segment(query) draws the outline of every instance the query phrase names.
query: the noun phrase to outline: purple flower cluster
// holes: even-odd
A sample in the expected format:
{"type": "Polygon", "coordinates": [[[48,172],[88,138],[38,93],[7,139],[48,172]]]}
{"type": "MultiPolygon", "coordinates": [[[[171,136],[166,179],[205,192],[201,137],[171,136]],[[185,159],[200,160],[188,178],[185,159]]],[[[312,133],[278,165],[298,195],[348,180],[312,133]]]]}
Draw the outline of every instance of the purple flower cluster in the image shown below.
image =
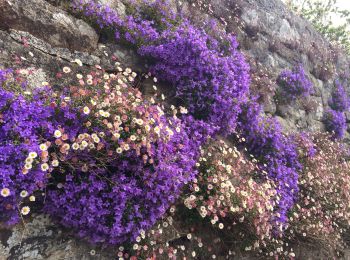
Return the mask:
{"type": "Polygon", "coordinates": [[[286,70],[282,72],[279,76],[277,80],[277,82],[282,88],[282,92],[288,96],[288,98],[295,99],[303,96],[303,97],[307,96],[311,94],[313,90],[313,86],[312,82],[308,79],[305,73],[303,66],[301,64],[297,66],[296,66],[291,70],[286,70]]]}
{"type": "Polygon", "coordinates": [[[344,112],[331,109],[329,109],[325,112],[324,117],[324,123],[326,127],[326,130],[334,134],[334,138],[338,139],[342,139],[343,138],[347,128],[346,119],[344,112]]]}
{"type": "Polygon", "coordinates": [[[277,186],[276,188],[279,198],[277,213],[279,213],[275,220],[279,223],[284,224],[288,221],[287,216],[288,211],[294,204],[296,196],[298,192],[298,172],[301,166],[298,160],[297,148],[291,137],[285,136],[282,131],[280,124],[273,118],[264,116],[262,107],[253,101],[246,105],[244,112],[240,114],[238,133],[245,138],[244,147],[248,149],[248,152],[256,157],[259,162],[263,164],[263,168],[268,174],[271,179],[274,180],[277,186]]]}
{"type": "Polygon", "coordinates": [[[234,37],[231,38],[227,37],[227,49],[223,49],[217,40],[187,22],[183,22],[175,31],[164,31],[156,44],[144,46],[138,50],[141,55],[153,58],[155,63],[151,68],[153,72],[161,78],[166,80],[176,86],[177,96],[184,101],[190,112],[197,119],[201,119],[215,126],[219,127],[221,133],[228,134],[234,130],[236,126],[237,116],[239,114],[241,105],[247,100],[247,95],[249,91],[249,68],[242,55],[237,50],[237,44],[234,37]]]}
{"type": "MultiPolygon", "coordinates": [[[[168,119],[159,107],[143,101],[140,93],[131,86],[136,74],[129,69],[117,75],[92,72],[85,78],[81,75],[66,93],[56,93],[58,97],[53,101],[50,92],[41,92],[29,99],[4,91],[0,92],[0,188],[4,196],[0,196],[1,221],[18,221],[17,208],[27,202],[25,198],[46,187],[47,195],[44,210],[64,225],[73,229],[82,237],[94,242],[116,244],[134,239],[154,224],[164,213],[179,195],[183,186],[196,176],[195,162],[199,154],[199,148],[209,137],[214,137],[218,134],[228,135],[235,132],[245,139],[242,149],[246,148],[258,161],[276,185],[278,206],[273,219],[275,225],[285,224],[288,220],[287,213],[293,207],[298,189],[298,172],[301,166],[298,160],[297,148],[293,139],[283,134],[281,127],[275,119],[264,116],[261,106],[253,99],[249,100],[249,67],[239,51],[235,38],[230,35],[219,35],[194,26],[189,21],[178,17],[166,8],[162,1],[146,4],[147,8],[137,7],[135,12],[121,19],[114,10],[87,0],[73,1],[74,8],[90,18],[94,18],[100,27],[112,29],[117,39],[134,45],[142,56],[149,58],[154,75],[172,84],[176,90],[177,100],[188,108],[190,115],[181,115],[181,121],[176,118],[168,119]],[[40,158],[40,162],[30,160],[30,172],[21,173],[30,152],[35,152],[40,158]],[[157,14],[153,17],[144,10],[150,9],[157,14]],[[66,95],[74,97],[71,102],[66,100],[66,95]],[[44,144],[43,150],[39,150],[39,144],[44,144]]],[[[311,94],[312,85],[299,65],[291,71],[282,72],[278,80],[287,94],[294,98],[311,94]]],[[[338,126],[345,124],[345,119],[333,111],[327,119],[331,123],[329,129],[336,131],[338,126]]],[[[6,81],[8,72],[0,72],[0,81],[6,81]]]]}
{"type": "Polygon", "coordinates": [[[9,224],[14,224],[20,220],[19,213],[24,205],[30,204],[34,201],[38,202],[40,198],[35,198],[37,191],[45,189],[47,184],[47,172],[39,167],[33,167],[42,153],[40,149],[41,144],[52,141],[54,132],[60,125],[67,125],[67,132],[74,134],[82,127],[79,123],[79,118],[76,117],[73,109],[67,106],[59,108],[47,105],[57,100],[52,97],[52,90],[46,87],[37,89],[30,93],[22,92],[27,94],[16,93],[16,94],[3,89],[7,84],[24,86],[23,82],[18,82],[9,80],[15,78],[12,70],[6,70],[6,77],[0,86],[0,190],[6,192],[5,196],[0,196],[0,221],[9,224]]]}
{"type": "MultiPolygon", "coordinates": [[[[9,224],[17,223],[20,219],[20,215],[27,215],[34,202],[43,206],[44,211],[64,225],[75,230],[80,236],[94,243],[101,242],[116,244],[134,239],[154,224],[165,212],[178,196],[184,185],[193,179],[196,174],[195,163],[199,153],[198,147],[203,141],[203,133],[194,131],[191,140],[185,130],[185,126],[177,118],[167,118],[158,106],[149,104],[141,99],[141,93],[124,83],[120,76],[112,81],[106,80],[102,86],[121,84],[123,89],[102,93],[97,84],[93,90],[79,89],[79,96],[73,91],[74,87],[54,92],[48,87],[30,94],[26,97],[0,89],[0,206],[1,212],[0,221],[9,224]],[[106,102],[111,105],[111,113],[100,109],[106,106],[106,102]],[[81,108],[81,102],[91,101],[92,105],[81,108]],[[40,190],[45,190],[45,204],[40,197],[40,190]],[[115,121],[106,124],[107,118],[115,121]],[[117,130],[109,130],[115,126],[117,130]],[[134,140],[140,140],[138,145],[134,140]],[[90,111],[96,109],[94,113],[90,111]]],[[[92,72],[95,82],[101,82],[107,74],[92,72]]]]}
{"type": "Polygon", "coordinates": [[[331,97],[328,102],[330,107],[327,111],[325,111],[324,117],[324,121],[326,128],[326,130],[333,133],[335,139],[342,139],[347,129],[346,119],[345,112],[349,110],[350,106],[350,100],[347,93],[345,89],[341,83],[337,81],[335,84],[335,88],[333,92],[331,97]]]}
{"type": "Polygon", "coordinates": [[[12,70],[10,69],[0,69],[0,84],[1,84],[6,81],[7,81],[9,76],[12,74],[12,70]]]}
{"type": "MultiPolygon", "coordinates": [[[[247,96],[249,92],[249,67],[241,53],[237,50],[238,44],[233,36],[227,35],[220,41],[203,30],[199,29],[186,20],[182,20],[179,25],[173,25],[169,21],[174,21],[175,16],[158,8],[161,19],[147,21],[130,16],[123,20],[111,9],[91,2],[84,4],[78,1],[74,7],[88,16],[93,16],[101,27],[109,27],[115,30],[119,39],[123,35],[123,40],[137,45],[139,54],[146,57],[150,58],[153,63],[150,70],[157,76],[173,84],[176,90],[177,97],[187,105],[190,113],[197,119],[206,121],[223,134],[229,134],[235,129],[237,118],[242,104],[247,101],[247,96]]],[[[156,5],[161,4],[156,1],[156,5]]],[[[154,8],[151,3],[150,8],[154,8]]]]}
{"type": "MultiPolygon", "coordinates": [[[[280,200],[279,211],[280,215],[279,222],[287,222],[286,215],[288,210],[293,206],[295,194],[298,190],[297,181],[297,171],[300,165],[297,159],[296,147],[283,134],[278,123],[272,119],[261,117],[262,110],[255,100],[247,103],[249,91],[249,68],[242,55],[237,50],[238,45],[234,37],[227,35],[222,35],[218,37],[194,26],[188,21],[184,19],[176,23],[173,16],[167,20],[166,11],[160,14],[162,26],[154,20],[147,24],[153,26],[154,30],[137,25],[143,21],[141,16],[136,19],[131,15],[125,20],[119,18],[113,10],[93,3],[75,5],[76,9],[88,16],[93,16],[101,27],[108,27],[118,32],[118,39],[124,34],[123,40],[137,45],[139,53],[143,56],[151,58],[153,65],[151,69],[159,77],[173,84],[179,99],[187,105],[194,120],[203,120],[217,131],[211,131],[212,135],[217,133],[228,134],[234,131],[242,132],[246,137],[248,147],[251,153],[258,157],[266,166],[266,170],[278,185],[280,200]],[[246,104],[246,109],[242,112],[242,106],[246,104]],[[237,116],[241,117],[237,126],[237,116]]],[[[310,94],[312,90],[312,84],[307,78],[302,67],[298,66],[291,71],[284,71],[279,78],[280,83],[285,86],[288,93],[294,97],[310,94]]]]}
{"type": "Polygon", "coordinates": [[[0,196],[0,221],[10,224],[16,223],[19,219],[18,211],[23,200],[28,200],[28,196],[34,193],[36,190],[44,188],[46,183],[45,173],[39,169],[33,171],[29,174],[23,173],[22,170],[25,166],[25,161],[29,152],[34,152],[39,153],[39,145],[42,136],[46,136],[53,132],[53,124],[50,119],[51,115],[51,111],[46,108],[40,96],[34,96],[31,101],[26,100],[21,94],[17,96],[0,88],[0,190],[8,191],[8,196],[0,196]]]}
{"type": "MultiPolygon", "coordinates": [[[[166,211],[178,196],[184,184],[190,181],[195,174],[194,166],[195,162],[193,158],[194,152],[189,144],[189,139],[186,134],[182,133],[172,137],[171,141],[167,143],[159,142],[153,144],[154,155],[156,162],[152,165],[145,165],[140,156],[136,155],[135,151],[131,151],[118,158],[114,158],[108,162],[108,166],[104,168],[91,169],[86,173],[79,169],[73,170],[62,176],[62,172],[56,172],[53,177],[56,183],[63,183],[63,188],[53,188],[49,190],[45,210],[62,224],[77,231],[78,235],[94,243],[118,244],[135,239],[143,232],[152,227],[155,223],[166,211]],[[183,148],[179,149],[180,144],[183,148]]],[[[94,158],[94,154],[77,154],[83,160],[89,155],[94,158]]]]}
{"type": "Polygon", "coordinates": [[[329,101],[329,106],[330,104],[331,109],[342,112],[349,110],[350,104],[350,100],[346,91],[342,84],[340,82],[336,82],[335,84],[335,88],[329,101]]]}
{"type": "MultiPolygon", "coordinates": [[[[152,42],[159,38],[159,33],[154,26],[154,22],[152,21],[141,19],[138,17],[132,15],[128,15],[124,18],[119,17],[116,11],[112,9],[108,6],[102,5],[94,1],[88,0],[72,0],[72,7],[77,11],[82,12],[86,16],[90,18],[94,18],[96,22],[101,29],[104,28],[109,27],[114,29],[114,35],[117,40],[123,40],[129,43],[134,44],[139,44],[143,43],[152,42]]],[[[151,4],[146,4],[151,8],[157,7],[159,2],[155,0],[155,2],[151,4]]],[[[154,9],[159,10],[159,14],[162,15],[161,9],[154,9]]],[[[167,22],[163,19],[161,19],[162,22],[167,22]]]]}

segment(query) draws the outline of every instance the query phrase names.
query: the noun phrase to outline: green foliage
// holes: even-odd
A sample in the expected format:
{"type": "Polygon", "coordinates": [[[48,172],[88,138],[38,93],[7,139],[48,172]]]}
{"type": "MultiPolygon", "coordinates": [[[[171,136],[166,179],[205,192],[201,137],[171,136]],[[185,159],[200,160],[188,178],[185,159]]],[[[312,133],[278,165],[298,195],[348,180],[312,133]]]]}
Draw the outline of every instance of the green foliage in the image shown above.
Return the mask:
{"type": "Polygon", "coordinates": [[[340,9],[337,5],[338,0],[287,0],[286,3],[291,9],[312,23],[315,28],[319,32],[332,42],[337,43],[344,47],[347,52],[350,53],[350,31],[347,24],[350,24],[350,11],[340,9]],[[343,24],[338,25],[334,23],[334,17],[339,17],[344,20],[343,24]]]}

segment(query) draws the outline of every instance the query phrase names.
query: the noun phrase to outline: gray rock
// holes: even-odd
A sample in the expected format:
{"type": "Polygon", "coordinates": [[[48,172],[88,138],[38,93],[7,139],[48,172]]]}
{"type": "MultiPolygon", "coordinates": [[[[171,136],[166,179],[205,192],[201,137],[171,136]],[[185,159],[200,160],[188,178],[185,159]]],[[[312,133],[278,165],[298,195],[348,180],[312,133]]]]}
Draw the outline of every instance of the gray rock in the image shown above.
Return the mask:
{"type": "Polygon", "coordinates": [[[286,120],[285,118],[278,116],[275,117],[277,120],[281,125],[284,131],[284,132],[289,133],[291,133],[297,131],[297,127],[294,122],[289,121],[291,120],[286,120]]]}
{"type": "Polygon", "coordinates": [[[115,251],[111,249],[108,250],[97,247],[76,239],[67,231],[63,232],[61,228],[50,221],[48,217],[44,215],[35,215],[30,219],[25,221],[25,224],[20,224],[10,229],[0,227],[0,234],[7,236],[0,236],[0,260],[6,259],[11,260],[19,259],[24,260],[37,260],[41,259],[50,260],[79,260],[98,259],[103,260],[114,259],[115,251]],[[90,254],[93,249],[95,254],[90,254]]]}
{"type": "Polygon", "coordinates": [[[324,107],[322,103],[322,99],[318,100],[315,97],[316,103],[316,107],[314,115],[315,115],[315,119],[321,121],[323,117],[324,113],[324,107]]]}
{"type": "Polygon", "coordinates": [[[264,112],[267,113],[271,114],[272,115],[276,113],[276,104],[273,99],[274,98],[269,98],[269,99],[265,101],[263,105],[264,109],[264,112]]]}
{"type": "Polygon", "coordinates": [[[350,121],[350,112],[345,112],[346,119],[349,124],[350,121]]]}
{"type": "Polygon", "coordinates": [[[278,35],[279,39],[283,42],[294,41],[298,41],[300,37],[296,30],[292,28],[288,21],[286,19],[282,19],[281,25],[278,31],[278,35]]]}
{"type": "Polygon", "coordinates": [[[292,120],[293,119],[300,119],[304,117],[305,117],[305,110],[300,109],[296,104],[278,104],[276,113],[285,118],[288,119],[292,120]]]}
{"type": "Polygon", "coordinates": [[[117,0],[98,0],[98,1],[100,4],[108,6],[117,11],[120,16],[125,16],[125,12],[126,10],[125,6],[121,1],[117,0]]]}
{"type": "Polygon", "coordinates": [[[242,14],[241,18],[245,23],[251,25],[249,26],[257,27],[259,24],[259,18],[257,10],[253,9],[249,9],[251,10],[248,10],[242,14]]]}
{"type": "Polygon", "coordinates": [[[269,53],[266,57],[264,64],[270,68],[275,68],[277,66],[277,62],[274,56],[270,54],[269,53]]]}
{"type": "Polygon", "coordinates": [[[49,4],[43,0],[0,0],[0,7],[1,11],[0,16],[0,28],[5,29],[13,29],[28,32],[36,37],[45,41],[55,47],[67,48],[72,50],[85,51],[93,51],[97,46],[98,36],[94,30],[85,22],[75,18],[58,8],[49,4]]]}
{"type": "Polygon", "coordinates": [[[27,77],[28,86],[31,88],[34,88],[42,86],[42,83],[47,81],[47,76],[45,71],[41,68],[38,69],[34,68],[28,68],[29,70],[33,70],[34,72],[27,77]]]}
{"type": "Polygon", "coordinates": [[[321,121],[315,120],[312,118],[311,117],[307,117],[306,119],[307,125],[306,130],[310,132],[323,132],[325,131],[325,127],[323,123],[321,121]]]}

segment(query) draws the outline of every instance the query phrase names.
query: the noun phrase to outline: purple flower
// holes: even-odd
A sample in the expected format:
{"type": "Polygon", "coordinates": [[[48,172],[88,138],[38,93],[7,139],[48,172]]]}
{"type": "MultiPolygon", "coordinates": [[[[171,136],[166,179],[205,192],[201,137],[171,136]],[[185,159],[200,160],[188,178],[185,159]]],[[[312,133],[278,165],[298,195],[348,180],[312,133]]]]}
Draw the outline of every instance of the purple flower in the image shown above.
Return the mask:
{"type": "Polygon", "coordinates": [[[341,84],[337,81],[335,84],[335,88],[329,101],[329,104],[332,109],[337,111],[344,112],[348,110],[350,106],[350,100],[345,89],[342,84],[341,84]]]}
{"type": "Polygon", "coordinates": [[[249,91],[249,67],[241,53],[237,50],[238,44],[233,35],[220,35],[220,41],[203,30],[194,26],[188,21],[180,18],[168,10],[164,10],[164,1],[157,1],[153,4],[148,4],[150,8],[156,8],[159,12],[159,19],[155,20],[146,20],[150,17],[143,19],[139,17],[128,16],[124,19],[119,18],[117,14],[111,10],[91,2],[87,4],[76,3],[74,7],[86,15],[93,16],[101,26],[113,29],[117,36],[117,40],[122,39],[136,46],[140,55],[150,58],[152,63],[151,70],[156,76],[171,83],[175,88],[177,98],[183,102],[188,107],[191,114],[195,119],[202,120],[208,123],[220,133],[226,135],[232,132],[236,126],[237,117],[240,111],[240,107],[247,99],[249,91]],[[163,22],[159,25],[159,20],[163,22]]]}
{"type": "Polygon", "coordinates": [[[167,142],[160,141],[152,144],[151,148],[154,154],[154,164],[145,164],[141,156],[132,151],[117,157],[103,156],[104,161],[102,165],[108,165],[108,167],[102,167],[95,150],[90,152],[84,151],[75,153],[73,157],[78,157],[80,162],[85,162],[89,165],[97,165],[90,168],[88,172],[83,172],[78,168],[72,169],[64,175],[61,171],[53,172],[53,183],[63,183],[62,188],[51,187],[48,191],[44,210],[62,224],[77,231],[79,236],[95,243],[118,244],[135,239],[141,231],[149,229],[160,218],[179,195],[184,185],[193,179],[196,174],[195,165],[195,160],[198,156],[198,147],[194,147],[185,132],[178,133],[174,131],[172,138],[167,142]]]}
{"type": "Polygon", "coordinates": [[[0,84],[1,84],[7,80],[8,80],[8,77],[12,75],[13,70],[11,69],[0,69],[0,84]]]}
{"type": "MultiPolygon", "coordinates": [[[[237,50],[238,44],[233,36],[222,33],[215,34],[211,28],[216,25],[209,24],[209,33],[192,25],[188,20],[175,16],[170,16],[165,12],[157,12],[157,19],[152,20],[147,14],[143,16],[142,7],[137,6],[139,12],[136,12],[135,17],[129,16],[125,19],[117,18],[116,13],[105,11],[103,7],[96,8],[93,3],[86,5],[77,5],[76,9],[89,16],[93,15],[98,23],[117,32],[119,40],[123,40],[135,45],[139,54],[150,59],[152,72],[159,78],[171,83],[174,87],[179,102],[183,103],[189,108],[190,116],[182,119],[188,125],[187,132],[196,138],[197,143],[203,143],[208,135],[213,136],[220,134],[227,135],[235,131],[241,133],[246,139],[245,147],[261,161],[269,175],[277,184],[280,200],[278,212],[281,216],[276,221],[285,223],[288,210],[293,206],[295,195],[298,191],[297,181],[300,164],[297,157],[296,147],[291,138],[284,135],[279,124],[274,119],[262,117],[262,109],[253,98],[249,102],[249,67],[241,53],[237,50]],[[151,21],[146,23],[142,20],[151,21]]],[[[281,74],[280,81],[289,95],[296,97],[310,94],[312,90],[312,84],[307,78],[302,67],[298,66],[291,72],[286,71],[281,74]]],[[[166,6],[161,4],[162,8],[152,9],[159,11],[166,6]]]]}
{"type": "Polygon", "coordinates": [[[286,224],[287,220],[287,214],[294,204],[296,196],[298,192],[298,172],[301,167],[298,157],[297,148],[292,138],[283,134],[280,124],[274,118],[266,117],[263,113],[262,107],[253,101],[247,104],[239,118],[239,126],[237,131],[241,136],[245,138],[245,142],[240,147],[247,148],[249,153],[255,156],[262,165],[262,167],[268,174],[270,178],[276,182],[278,195],[280,198],[277,211],[280,215],[274,220],[279,223],[286,224]]]}
{"type": "Polygon", "coordinates": [[[288,98],[295,99],[301,97],[305,97],[311,94],[313,90],[313,86],[312,83],[307,77],[305,73],[304,69],[301,64],[292,69],[290,72],[290,70],[286,70],[282,72],[279,76],[277,80],[277,82],[282,88],[283,93],[287,94],[288,98]]]}
{"type": "Polygon", "coordinates": [[[332,109],[328,109],[325,113],[324,117],[324,121],[326,128],[326,130],[332,133],[333,133],[335,139],[342,139],[347,129],[346,119],[345,116],[344,112],[338,111],[332,109]]]}
{"type": "MultiPolygon", "coordinates": [[[[18,207],[20,202],[29,203],[28,197],[36,193],[36,191],[44,189],[47,183],[46,173],[40,169],[32,169],[30,173],[22,171],[30,168],[41,152],[39,146],[44,140],[52,142],[54,130],[60,125],[69,124],[72,128],[79,129],[77,117],[70,121],[66,119],[65,111],[58,111],[46,105],[50,102],[51,89],[39,89],[34,92],[32,96],[26,97],[20,94],[15,94],[3,89],[6,85],[9,78],[13,77],[11,70],[6,70],[6,78],[0,85],[0,190],[5,188],[10,190],[10,195],[6,197],[0,196],[0,222],[4,222],[8,224],[14,224],[20,220],[18,207]],[[38,156],[35,158],[29,158],[30,152],[35,152],[38,156]],[[23,190],[28,195],[24,197],[20,195],[23,190]]],[[[11,84],[16,84],[16,82],[11,82],[11,84]]]]}

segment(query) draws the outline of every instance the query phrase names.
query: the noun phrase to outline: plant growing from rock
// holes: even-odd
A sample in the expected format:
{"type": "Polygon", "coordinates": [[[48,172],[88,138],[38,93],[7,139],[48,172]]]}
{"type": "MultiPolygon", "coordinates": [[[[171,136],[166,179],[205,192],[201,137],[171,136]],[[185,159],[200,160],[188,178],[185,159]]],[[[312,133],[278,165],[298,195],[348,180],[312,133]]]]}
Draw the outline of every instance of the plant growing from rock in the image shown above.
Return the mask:
{"type": "Polygon", "coordinates": [[[248,66],[237,49],[238,45],[233,36],[223,34],[213,35],[192,25],[189,21],[164,10],[164,2],[158,1],[152,4],[145,2],[146,6],[160,5],[158,17],[142,14],[143,7],[136,6],[126,19],[119,17],[116,12],[106,7],[88,1],[83,3],[74,0],[74,8],[81,13],[89,18],[93,17],[102,28],[108,28],[115,32],[117,41],[125,41],[134,45],[142,56],[149,57],[152,64],[151,69],[157,75],[171,83],[176,89],[180,101],[188,105],[190,113],[197,122],[201,121],[217,131],[211,133],[227,135],[235,131],[247,134],[247,145],[251,151],[268,162],[266,167],[272,180],[280,183],[281,209],[280,216],[282,222],[286,221],[285,213],[293,204],[293,193],[298,192],[296,183],[298,163],[294,155],[296,148],[287,146],[277,122],[263,124],[264,119],[260,118],[262,110],[257,104],[255,100],[248,102],[249,84],[248,66]],[[264,157],[261,151],[267,151],[271,142],[266,140],[272,140],[272,146],[279,149],[272,149],[268,156],[264,157]],[[285,172],[287,181],[280,179],[279,175],[285,172]],[[248,117],[246,111],[242,110],[252,105],[248,117]],[[282,182],[288,182],[289,186],[285,186],[282,182]],[[262,125],[267,126],[264,131],[262,125]],[[159,20],[163,23],[161,27],[159,20]]]}
{"type": "Polygon", "coordinates": [[[278,77],[277,82],[281,87],[281,91],[280,95],[287,95],[283,98],[287,99],[290,99],[294,100],[301,97],[305,97],[311,94],[313,90],[313,86],[311,82],[307,77],[305,73],[305,71],[301,64],[296,66],[291,70],[286,70],[282,72],[281,73],[278,77]]]}
{"type": "Polygon", "coordinates": [[[346,118],[344,112],[331,109],[329,109],[325,111],[324,118],[324,123],[328,132],[332,133],[334,138],[338,139],[342,139],[347,129],[346,118]]]}
{"type": "Polygon", "coordinates": [[[220,133],[227,135],[234,130],[241,104],[246,101],[249,88],[249,68],[242,55],[237,49],[238,45],[233,35],[222,35],[214,37],[205,31],[194,26],[188,21],[166,10],[165,2],[157,1],[153,4],[145,3],[145,7],[135,7],[141,10],[150,9],[157,13],[151,16],[143,13],[132,14],[123,19],[118,16],[115,12],[107,7],[98,5],[93,2],[81,3],[77,1],[74,7],[85,15],[94,18],[101,27],[111,29],[115,32],[117,41],[123,40],[136,46],[140,55],[150,58],[152,62],[151,71],[160,78],[169,82],[176,88],[176,95],[188,108],[190,113],[197,119],[205,121],[218,129],[220,133]],[[153,7],[158,6],[158,11],[153,7]]]}
{"type": "Polygon", "coordinates": [[[332,95],[328,103],[331,108],[332,109],[341,112],[345,112],[349,110],[350,104],[350,100],[346,91],[344,87],[339,81],[335,82],[335,88],[332,93],[332,95]]]}
{"type": "MultiPolygon", "coordinates": [[[[47,184],[47,169],[43,167],[33,168],[33,165],[38,161],[41,154],[40,147],[42,140],[53,141],[54,129],[63,124],[69,125],[66,132],[70,132],[72,128],[79,129],[79,125],[76,124],[78,118],[71,118],[71,109],[67,106],[58,110],[48,105],[54,98],[51,96],[52,92],[47,86],[39,88],[31,92],[26,87],[20,76],[13,72],[7,69],[6,76],[0,84],[0,149],[1,153],[0,158],[0,187],[1,191],[0,202],[1,211],[0,220],[8,224],[14,224],[20,220],[20,215],[27,215],[30,209],[28,205],[41,198],[35,198],[35,192],[45,189],[47,184]],[[22,88],[22,92],[13,93],[8,90],[9,86],[16,86],[16,90],[22,88]]],[[[0,70],[0,75],[5,73],[0,70]]]]}
{"type": "Polygon", "coordinates": [[[275,182],[277,193],[280,199],[277,204],[276,209],[275,223],[279,231],[288,222],[287,217],[288,210],[294,205],[295,197],[298,192],[298,172],[301,166],[297,154],[297,147],[292,136],[288,136],[283,133],[280,124],[274,118],[265,116],[261,106],[254,102],[250,102],[245,107],[239,118],[239,126],[238,134],[245,139],[244,145],[238,143],[238,148],[245,149],[256,158],[261,165],[262,169],[268,173],[268,177],[275,182]]]}
{"type": "MultiPolygon", "coordinates": [[[[95,243],[101,242],[111,244],[118,244],[135,239],[142,232],[151,227],[175,200],[184,184],[193,178],[195,174],[194,166],[196,155],[196,147],[191,146],[190,141],[180,121],[175,118],[167,118],[160,107],[142,98],[142,94],[131,86],[137,73],[127,69],[117,74],[107,74],[102,71],[96,71],[84,76],[79,74],[69,89],[71,98],[67,105],[75,108],[77,112],[71,117],[80,118],[79,123],[82,127],[74,133],[67,131],[68,125],[62,125],[55,130],[55,141],[42,140],[40,156],[40,161],[33,165],[32,170],[43,169],[50,174],[50,184],[47,189],[46,202],[43,210],[64,225],[74,229],[78,235],[95,243]]],[[[51,106],[63,107],[61,103],[55,103],[51,106]]]]}
{"type": "MultiPolygon", "coordinates": [[[[128,258],[131,251],[135,251],[134,259],[141,256],[155,255],[155,251],[166,253],[169,258],[176,256],[175,245],[158,246],[162,229],[153,225],[161,218],[167,216],[164,227],[172,222],[166,212],[174,213],[172,205],[189,183],[185,204],[195,215],[211,221],[213,226],[231,237],[239,223],[247,223],[248,243],[246,249],[270,250],[271,256],[290,253],[282,248],[289,230],[309,230],[311,235],[319,235],[307,212],[304,220],[294,224],[295,213],[304,202],[299,201],[305,190],[316,189],[313,195],[318,208],[334,212],[326,216],[336,219],[332,222],[343,226],[347,219],[334,218],[340,211],[328,203],[317,189],[323,189],[322,184],[298,182],[300,173],[304,174],[305,168],[318,163],[312,158],[322,157],[322,148],[319,153],[313,146],[307,147],[307,159],[297,153],[307,142],[299,144],[294,136],[285,135],[275,119],[265,116],[261,107],[249,91],[249,69],[234,37],[221,31],[217,33],[214,24],[208,23],[201,29],[174,13],[161,1],[150,3],[131,3],[126,17],[119,17],[116,12],[93,1],[74,1],[74,8],[103,28],[113,31],[116,40],[130,44],[144,57],[149,59],[151,71],[176,89],[177,103],[188,106],[189,114],[177,113],[175,107],[166,110],[151,99],[144,99],[133,83],[137,74],[116,64],[117,73],[109,74],[97,67],[87,75],[82,73],[74,75],[67,66],[63,71],[72,81],[61,79],[68,88],[55,89],[48,87],[27,96],[9,91],[11,83],[20,89],[25,86],[10,80],[12,71],[0,71],[1,96],[0,103],[0,140],[4,141],[0,148],[3,153],[0,158],[0,193],[1,220],[13,223],[29,213],[33,202],[43,205],[44,211],[80,236],[94,243],[120,245],[118,256],[128,258]],[[222,134],[235,144],[235,148],[215,139],[222,134]],[[208,136],[213,138],[206,144],[208,136]]],[[[312,85],[300,65],[291,71],[282,72],[279,82],[288,96],[294,99],[308,95],[312,92],[312,85]]],[[[344,112],[331,110],[328,120],[331,129],[337,131],[344,126],[344,112]]],[[[332,176],[331,167],[323,171],[326,180],[335,181],[331,190],[337,190],[344,182],[332,176]]],[[[327,225],[329,237],[339,238],[336,232],[327,225]]],[[[192,237],[192,233],[185,235],[189,241],[192,237]]],[[[346,193],[340,193],[343,198],[348,199],[346,193]]],[[[348,209],[344,209],[343,216],[348,214],[348,209]]],[[[340,98],[335,95],[334,104],[340,98]]],[[[347,106],[343,105],[337,109],[342,110],[347,106]]]]}
{"type": "Polygon", "coordinates": [[[349,190],[350,184],[349,169],[349,150],[342,144],[331,140],[331,135],[318,133],[312,136],[306,135],[298,137],[299,151],[299,155],[303,164],[303,169],[299,179],[299,191],[297,203],[289,214],[289,219],[290,223],[286,235],[292,240],[298,240],[309,239],[313,240],[330,250],[341,250],[346,243],[344,239],[344,234],[348,228],[350,223],[350,207],[349,203],[350,195],[349,190]]]}
{"type": "Polygon", "coordinates": [[[237,225],[242,225],[243,221],[249,229],[245,233],[245,247],[250,248],[259,249],[265,246],[267,241],[273,238],[273,225],[272,218],[275,205],[277,200],[276,196],[275,183],[267,178],[267,173],[261,170],[256,163],[256,160],[251,161],[238,151],[236,147],[230,147],[223,141],[210,141],[201,151],[201,155],[197,164],[199,174],[191,185],[190,192],[185,196],[184,203],[188,209],[196,209],[203,219],[209,219],[212,225],[219,229],[234,233],[237,225]]]}
{"type": "Polygon", "coordinates": [[[333,133],[334,138],[338,139],[342,139],[347,129],[346,119],[345,112],[349,110],[350,104],[350,100],[347,93],[342,84],[337,81],[335,84],[335,88],[332,93],[332,95],[328,102],[330,107],[325,113],[324,117],[324,121],[327,131],[333,133]]]}

